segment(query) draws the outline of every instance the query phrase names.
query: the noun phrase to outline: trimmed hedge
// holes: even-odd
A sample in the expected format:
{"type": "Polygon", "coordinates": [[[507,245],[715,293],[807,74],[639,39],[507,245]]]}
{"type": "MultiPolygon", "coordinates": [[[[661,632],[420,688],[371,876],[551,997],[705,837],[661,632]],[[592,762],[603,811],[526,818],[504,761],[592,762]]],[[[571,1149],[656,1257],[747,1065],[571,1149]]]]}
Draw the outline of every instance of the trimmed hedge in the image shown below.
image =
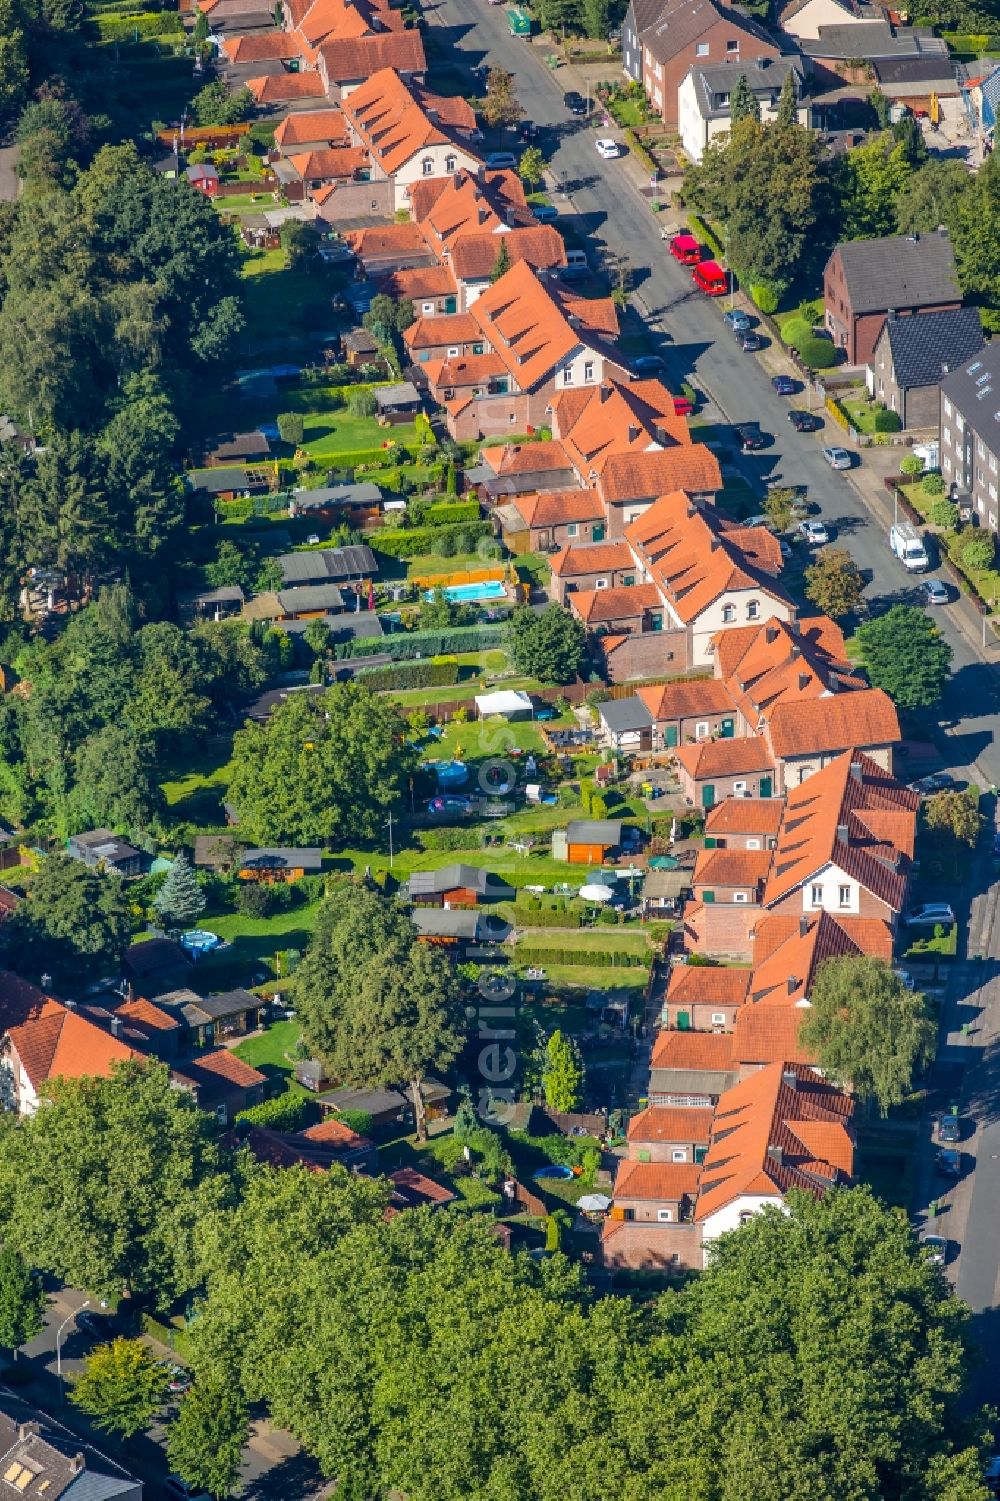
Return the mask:
{"type": "Polygon", "coordinates": [[[466,522],[476,522],[480,520],[480,509],[478,501],[441,501],[430,505],[427,512],[427,520],[430,525],[437,526],[466,522]]]}
{"type": "Polygon", "coordinates": [[[625,141],[628,147],[649,174],[654,175],[659,170],[656,162],[639,140],[633,129],[627,128],[624,132],[625,141]]]}
{"type": "Polygon", "coordinates": [[[102,42],[135,41],[137,31],[139,41],[167,35],[176,35],[182,38],[184,33],[181,19],[177,11],[169,12],[146,12],[125,16],[117,15],[99,15],[92,17],[90,24],[96,28],[99,38],[102,42]]]}
{"type": "Polygon", "coordinates": [[[837,350],[832,341],[810,335],[808,339],[803,340],[796,346],[797,352],[803,363],[813,370],[830,368],[837,362],[837,350]]]}
{"type": "Polygon", "coordinates": [[[724,256],[724,248],[722,243],[707,221],[697,214],[688,214],[688,225],[693,235],[707,244],[715,257],[720,258],[724,256]]]}
{"type": "Polygon", "coordinates": [[[525,908],[518,902],[515,908],[515,924],[527,928],[533,927],[544,928],[579,928],[581,924],[581,913],[573,911],[530,908],[525,908]]]}
{"type": "Polygon", "coordinates": [[[646,968],[652,963],[652,954],[642,955],[617,951],[584,950],[536,948],[518,944],[515,953],[516,962],[536,965],[558,965],[627,968],[646,968]]]}
{"type": "Polygon", "coordinates": [[[459,665],[455,662],[404,661],[394,665],[360,670],[357,679],[377,692],[396,689],[451,686],[457,683],[459,678],[459,665]]]}
{"type": "Polygon", "coordinates": [[[306,1096],[297,1096],[287,1093],[240,1112],[235,1117],[236,1121],[281,1132],[294,1132],[316,1122],[319,1117],[319,1110],[314,1101],[306,1096]]]}
{"type": "Polygon", "coordinates": [[[454,554],[456,540],[463,536],[471,545],[467,550],[471,551],[479,541],[493,534],[488,522],[474,520],[461,525],[435,526],[406,529],[381,529],[369,535],[366,540],[373,549],[384,554],[401,560],[424,554],[437,553],[441,556],[450,555],[441,545],[450,546],[454,554]]]}
{"type": "Polygon", "coordinates": [[[495,648],[502,644],[505,628],[499,624],[466,627],[456,627],[445,630],[422,630],[391,635],[378,639],[364,638],[338,643],[334,648],[337,660],[348,660],[354,657],[370,656],[374,652],[390,656],[397,661],[418,658],[473,652],[495,648]]]}
{"type": "Polygon", "coordinates": [[[189,1364],[193,1357],[192,1343],[189,1335],[183,1330],[161,1321],[146,1312],[141,1317],[141,1327],[144,1333],[170,1349],[184,1362],[189,1364]]]}

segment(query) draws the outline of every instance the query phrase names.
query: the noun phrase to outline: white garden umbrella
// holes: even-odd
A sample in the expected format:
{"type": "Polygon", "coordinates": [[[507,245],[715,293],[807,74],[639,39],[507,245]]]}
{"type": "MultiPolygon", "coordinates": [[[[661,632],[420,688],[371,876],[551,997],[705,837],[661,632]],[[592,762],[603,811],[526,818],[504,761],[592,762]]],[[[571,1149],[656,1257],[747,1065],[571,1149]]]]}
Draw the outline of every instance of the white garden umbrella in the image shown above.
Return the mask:
{"type": "Polygon", "coordinates": [[[577,1208],[585,1212],[599,1212],[607,1210],[611,1205],[611,1200],[608,1196],[598,1193],[593,1193],[581,1197],[577,1202],[577,1208]]]}
{"type": "Polygon", "coordinates": [[[597,902],[607,902],[613,897],[614,893],[610,888],[602,884],[593,883],[582,886],[578,895],[585,900],[597,902]]]}

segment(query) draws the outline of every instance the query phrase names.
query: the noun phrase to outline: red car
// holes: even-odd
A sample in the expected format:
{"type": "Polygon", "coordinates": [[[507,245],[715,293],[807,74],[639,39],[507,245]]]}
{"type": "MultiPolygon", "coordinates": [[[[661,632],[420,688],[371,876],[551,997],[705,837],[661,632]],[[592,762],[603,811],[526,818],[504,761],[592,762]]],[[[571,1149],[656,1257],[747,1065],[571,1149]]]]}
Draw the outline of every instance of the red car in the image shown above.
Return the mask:
{"type": "Polygon", "coordinates": [[[695,266],[692,273],[693,282],[707,295],[713,297],[725,295],[729,290],[729,273],[713,260],[707,260],[695,266]]]}
{"type": "Polygon", "coordinates": [[[694,404],[686,395],[674,395],[672,398],[674,411],[676,415],[680,415],[687,416],[692,414],[694,410],[694,404]]]}
{"type": "Polygon", "coordinates": [[[680,233],[672,238],[669,245],[670,252],[677,261],[684,265],[695,266],[700,262],[702,253],[700,244],[694,236],[686,233],[680,233]]]}

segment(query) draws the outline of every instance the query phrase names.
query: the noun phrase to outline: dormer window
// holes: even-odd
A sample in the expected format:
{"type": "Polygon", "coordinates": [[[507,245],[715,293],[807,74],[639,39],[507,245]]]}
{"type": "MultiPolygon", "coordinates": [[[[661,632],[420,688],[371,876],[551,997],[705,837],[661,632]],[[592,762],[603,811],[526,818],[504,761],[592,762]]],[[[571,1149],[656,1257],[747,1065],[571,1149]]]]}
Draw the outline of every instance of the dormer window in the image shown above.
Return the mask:
{"type": "Polygon", "coordinates": [[[736,616],[736,607],[732,604],[725,604],[722,610],[722,619],[723,623],[734,623],[736,616]]]}
{"type": "Polygon", "coordinates": [[[457,158],[453,155],[448,155],[445,160],[445,168],[447,173],[452,174],[457,170],[457,158]]]}
{"type": "Polygon", "coordinates": [[[424,158],[421,163],[421,168],[423,176],[428,177],[433,175],[434,167],[434,163],[432,158],[424,158]]]}
{"type": "Polygon", "coordinates": [[[573,371],[571,367],[566,367],[563,372],[563,379],[564,385],[571,385],[573,382],[573,371]]]}

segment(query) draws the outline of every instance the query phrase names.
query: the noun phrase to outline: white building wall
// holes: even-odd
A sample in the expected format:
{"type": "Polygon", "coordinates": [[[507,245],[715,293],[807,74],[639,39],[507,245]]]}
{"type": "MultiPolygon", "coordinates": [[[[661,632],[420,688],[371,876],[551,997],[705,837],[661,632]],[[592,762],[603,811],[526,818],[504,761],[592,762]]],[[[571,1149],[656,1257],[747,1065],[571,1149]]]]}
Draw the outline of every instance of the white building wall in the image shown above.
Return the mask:
{"type": "Polygon", "coordinates": [[[728,1231],[738,1229],[741,1224],[741,1216],[748,1214],[756,1214],[768,1206],[778,1207],[787,1213],[787,1208],[780,1194],[771,1195],[741,1195],[736,1197],[729,1203],[702,1221],[703,1241],[706,1245],[728,1231]]]}

